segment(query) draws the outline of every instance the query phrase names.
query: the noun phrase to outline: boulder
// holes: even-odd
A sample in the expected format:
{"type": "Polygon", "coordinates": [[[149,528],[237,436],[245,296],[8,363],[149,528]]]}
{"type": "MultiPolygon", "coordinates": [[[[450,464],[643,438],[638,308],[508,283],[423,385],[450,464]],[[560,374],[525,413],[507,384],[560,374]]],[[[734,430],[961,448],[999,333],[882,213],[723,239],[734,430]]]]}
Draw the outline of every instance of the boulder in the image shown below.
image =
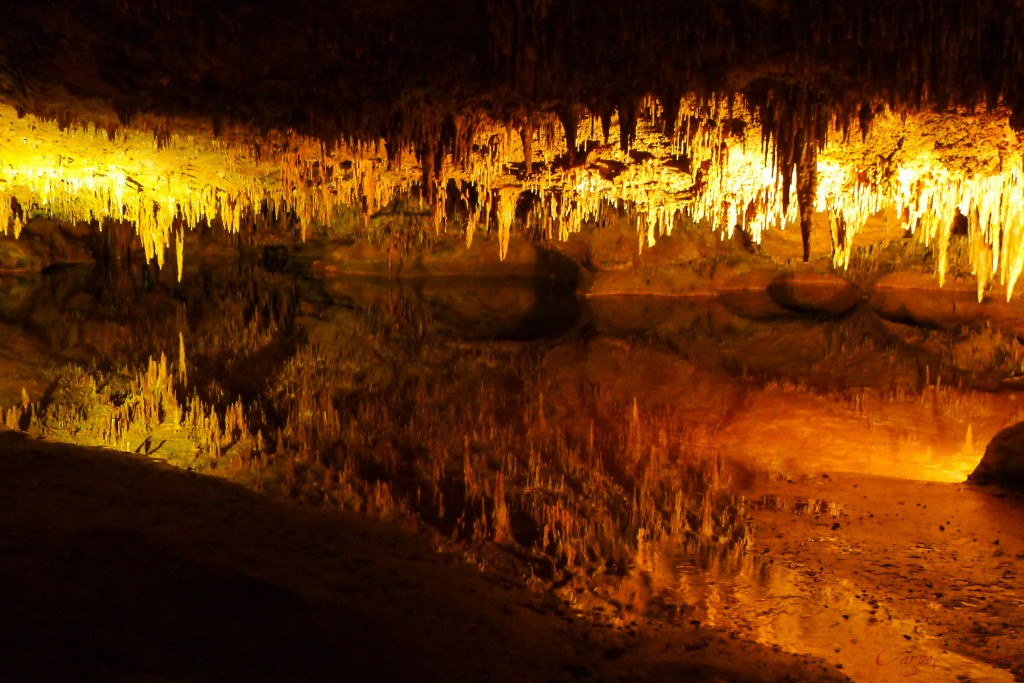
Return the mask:
{"type": "Polygon", "coordinates": [[[981,461],[968,478],[969,482],[980,484],[993,484],[1005,487],[1024,490],[1024,421],[1001,430],[995,435],[988,445],[981,461]]]}
{"type": "Polygon", "coordinates": [[[954,330],[964,326],[975,327],[987,325],[1009,334],[1018,334],[1024,323],[1024,298],[1017,294],[1007,303],[1004,289],[987,292],[982,302],[978,302],[976,283],[968,280],[951,278],[940,288],[936,276],[929,274],[907,273],[894,273],[880,279],[871,290],[868,303],[882,317],[889,320],[923,327],[954,330]]]}
{"type": "Polygon", "coordinates": [[[780,275],[770,282],[767,288],[768,294],[774,302],[785,308],[809,314],[828,316],[838,316],[851,310],[861,299],[860,292],[854,284],[838,276],[808,272],[789,272],[780,275]]]}
{"type": "Polygon", "coordinates": [[[768,292],[768,287],[779,275],[778,268],[754,268],[750,270],[733,274],[722,280],[718,286],[718,301],[731,312],[746,318],[769,320],[794,315],[790,309],[784,308],[774,301],[768,292]]]}

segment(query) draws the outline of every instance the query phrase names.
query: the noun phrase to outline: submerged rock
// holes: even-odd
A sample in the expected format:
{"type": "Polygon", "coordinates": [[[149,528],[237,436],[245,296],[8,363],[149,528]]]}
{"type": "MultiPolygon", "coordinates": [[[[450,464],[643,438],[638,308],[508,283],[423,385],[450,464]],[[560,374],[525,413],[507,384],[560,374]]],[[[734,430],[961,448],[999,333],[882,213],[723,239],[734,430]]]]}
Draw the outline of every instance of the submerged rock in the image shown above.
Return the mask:
{"type": "Polygon", "coordinates": [[[840,277],[816,273],[803,273],[789,272],[776,277],[767,287],[768,295],[780,306],[793,310],[817,315],[838,316],[852,309],[860,300],[860,293],[854,284],[840,277]]]}
{"type": "Polygon", "coordinates": [[[539,280],[556,280],[575,283],[581,279],[580,267],[569,258],[551,249],[547,249],[513,234],[507,246],[507,252],[502,259],[496,241],[480,237],[468,247],[463,239],[439,239],[433,244],[419,252],[415,250],[405,251],[372,244],[368,240],[352,238],[325,243],[316,250],[310,249],[306,252],[312,272],[318,277],[353,276],[402,279],[455,278],[481,278],[539,280]]]}
{"type": "Polygon", "coordinates": [[[1011,488],[1024,489],[1024,421],[997,432],[990,442],[980,463],[968,477],[968,481],[980,484],[993,484],[1011,488]]]}
{"type": "Polygon", "coordinates": [[[27,240],[16,240],[13,236],[0,239],[0,271],[17,272],[41,270],[40,259],[31,249],[27,240]]]}
{"type": "Polygon", "coordinates": [[[14,247],[20,252],[13,263],[3,265],[14,270],[31,271],[41,270],[54,264],[89,263],[94,262],[94,255],[90,248],[92,238],[92,230],[87,223],[64,223],[48,218],[39,217],[29,220],[22,229],[20,236],[17,240],[18,246],[14,247]]]}

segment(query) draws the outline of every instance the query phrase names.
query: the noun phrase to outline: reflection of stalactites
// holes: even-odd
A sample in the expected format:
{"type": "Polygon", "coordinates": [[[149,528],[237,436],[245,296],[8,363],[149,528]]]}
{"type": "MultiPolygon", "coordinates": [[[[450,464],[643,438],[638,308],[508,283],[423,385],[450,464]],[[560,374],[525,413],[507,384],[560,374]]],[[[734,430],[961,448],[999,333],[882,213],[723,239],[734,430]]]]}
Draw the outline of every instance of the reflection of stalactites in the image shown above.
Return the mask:
{"type": "Polygon", "coordinates": [[[16,239],[20,234],[20,227],[14,215],[13,204],[14,198],[5,194],[0,192],[0,233],[7,235],[13,220],[14,233],[16,239]]]}
{"type": "Polygon", "coordinates": [[[181,282],[183,271],[184,241],[183,227],[177,231],[175,236],[176,246],[176,255],[177,277],[178,282],[181,282]]]}
{"type": "Polygon", "coordinates": [[[661,120],[662,132],[672,145],[674,146],[677,140],[677,129],[681,106],[681,97],[677,95],[667,95],[660,98],[662,107],[661,120]]]}
{"type": "Polygon", "coordinates": [[[567,162],[570,167],[575,165],[577,154],[577,132],[579,121],[579,115],[574,108],[567,106],[562,106],[557,111],[557,116],[563,127],[567,150],[567,162]]]}
{"type": "Polygon", "coordinates": [[[627,153],[631,148],[636,137],[638,118],[638,103],[636,99],[628,97],[623,99],[618,108],[619,117],[620,139],[620,148],[623,153],[627,153]]]}
{"type": "Polygon", "coordinates": [[[359,164],[355,167],[359,169],[361,176],[361,205],[364,222],[364,226],[368,226],[371,215],[380,209],[377,203],[376,170],[373,161],[359,164]]]}
{"type": "Polygon", "coordinates": [[[177,371],[178,369],[178,379],[183,386],[187,386],[187,371],[185,347],[183,337],[183,333],[179,330],[179,354],[177,371]]]}
{"type": "Polygon", "coordinates": [[[851,252],[846,220],[841,209],[833,209],[828,211],[828,215],[833,253],[833,263],[838,266],[848,267],[851,252]]]}
{"type": "Polygon", "coordinates": [[[533,168],[533,127],[531,119],[528,115],[525,122],[520,129],[520,134],[522,143],[524,162],[524,174],[527,178],[532,174],[533,168]]]}
{"type": "Polygon", "coordinates": [[[612,115],[610,111],[604,108],[600,113],[601,130],[604,144],[608,145],[610,136],[612,115]]]}
{"type": "Polygon", "coordinates": [[[858,111],[858,117],[862,139],[862,142],[866,142],[874,121],[875,114],[870,103],[864,101],[861,105],[858,111]]]}

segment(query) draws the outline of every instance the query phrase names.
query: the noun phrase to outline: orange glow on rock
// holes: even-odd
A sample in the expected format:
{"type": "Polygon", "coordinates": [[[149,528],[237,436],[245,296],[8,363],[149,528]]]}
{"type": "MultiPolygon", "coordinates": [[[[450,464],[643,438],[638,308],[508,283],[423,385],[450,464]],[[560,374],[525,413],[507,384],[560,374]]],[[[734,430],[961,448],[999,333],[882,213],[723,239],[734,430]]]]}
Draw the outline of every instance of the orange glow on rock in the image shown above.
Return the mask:
{"type": "MultiPolygon", "coordinates": [[[[17,236],[27,213],[39,211],[65,221],[128,220],[136,226],[148,259],[162,263],[173,241],[179,265],[183,257],[183,230],[217,218],[231,233],[259,212],[294,212],[303,238],[311,225],[330,226],[344,206],[363,212],[366,231],[373,231],[373,217],[397,197],[427,182],[412,150],[386,150],[384,143],[340,143],[329,150],[317,140],[288,133],[271,133],[258,138],[238,130],[216,139],[211,130],[196,122],[175,122],[173,134],[152,135],[143,124],[111,135],[93,128],[61,127],[0,105],[0,229],[17,236]]],[[[562,123],[554,116],[517,134],[506,124],[479,116],[470,148],[448,153],[433,171],[435,229],[452,225],[471,245],[474,231],[496,229],[502,259],[515,224],[517,205],[527,195],[536,199],[524,222],[538,225],[541,234],[564,240],[611,207],[628,209],[637,223],[639,251],[652,246],[685,218],[728,236],[742,229],[756,245],[766,232],[798,223],[794,187],[796,178],[782,178],[765,149],[757,115],[709,107],[691,99],[681,100],[675,134],[667,139],[656,125],[657,100],[647,99],[634,140],[622,147],[613,131],[606,143],[598,133],[598,117],[582,115],[573,134],[577,148],[569,155],[562,123]],[[461,203],[469,212],[460,225],[446,213],[451,183],[462,191],[461,203]],[[479,198],[474,205],[467,197],[471,187],[479,198]]],[[[936,251],[936,274],[941,284],[947,274],[952,223],[958,211],[966,216],[970,269],[976,280],[979,301],[992,282],[999,282],[1009,300],[1024,267],[1024,187],[1021,157],[1004,111],[984,114],[876,114],[869,136],[851,139],[836,130],[818,153],[815,210],[829,215],[830,239],[834,266],[847,268],[858,233],[870,217],[886,211],[936,251]]]]}

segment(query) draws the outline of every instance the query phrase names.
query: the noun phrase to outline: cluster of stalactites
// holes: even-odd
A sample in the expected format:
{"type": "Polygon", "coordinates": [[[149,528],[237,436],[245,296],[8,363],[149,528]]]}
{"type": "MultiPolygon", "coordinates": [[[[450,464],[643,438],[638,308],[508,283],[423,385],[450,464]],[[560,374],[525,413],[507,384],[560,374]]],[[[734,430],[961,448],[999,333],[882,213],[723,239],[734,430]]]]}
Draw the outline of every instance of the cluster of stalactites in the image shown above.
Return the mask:
{"type": "MultiPolygon", "coordinates": [[[[472,185],[481,199],[466,226],[468,244],[478,226],[489,231],[493,208],[501,244],[506,244],[509,197],[514,191],[531,202],[533,209],[529,214],[545,238],[564,240],[588,223],[599,219],[606,208],[628,210],[637,220],[639,250],[654,245],[659,236],[668,235],[682,219],[709,223],[728,237],[738,228],[749,233],[759,242],[762,231],[796,219],[796,205],[784,205],[787,189],[774,168],[767,166],[756,141],[757,126],[742,115],[742,104],[684,99],[674,107],[665,107],[653,98],[646,98],[624,129],[618,114],[605,115],[583,111],[534,114],[516,130],[506,124],[484,119],[477,123],[476,152],[457,164],[451,157],[436,168],[440,189],[454,179],[457,187],[472,185]]],[[[443,214],[447,196],[443,192],[435,208],[440,226],[449,218],[443,214]]]]}
{"type": "MultiPolygon", "coordinates": [[[[522,193],[532,193],[541,234],[563,240],[600,216],[605,206],[629,209],[638,221],[638,247],[653,246],[658,236],[670,233],[680,216],[709,222],[729,236],[736,227],[748,231],[757,242],[763,229],[783,224],[795,214],[784,205],[789,186],[759,164],[744,135],[749,122],[733,116],[736,102],[710,102],[689,98],[672,107],[648,97],[626,116],[569,109],[523,117],[517,126],[480,118],[464,128],[472,133],[438,163],[429,158],[436,193],[434,209],[437,229],[446,222],[448,180],[473,187],[479,199],[467,212],[466,238],[469,245],[478,226],[490,232],[493,215],[502,257],[506,251],[516,206],[522,193]]],[[[12,111],[2,111],[5,185],[0,186],[0,229],[19,231],[24,213],[12,213],[13,196],[24,209],[38,208],[62,220],[128,219],[135,225],[148,258],[163,264],[164,253],[174,240],[181,274],[184,229],[217,218],[229,231],[238,232],[246,215],[265,207],[272,213],[291,211],[303,232],[313,223],[330,223],[339,206],[359,207],[366,222],[398,193],[427,182],[424,154],[419,154],[423,168],[415,169],[407,152],[405,165],[391,163],[383,142],[339,144],[329,151],[320,141],[291,134],[271,134],[255,145],[220,141],[200,135],[174,135],[162,124],[153,136],[120,128],[114,134],[14,117],[12,111]]]]}
{"type": "Polygon", "coordinates": [[[834,267],[846,269],[850,263],[855,237],[870,217],[891,210],[904,227],[935,249],[938,280],[944,284],[954,220],[958,213],[966,218],[966,242],[980,297],[996,278],[1011,297],[1024,265],[1024,189],[1021,156],[1005,111],[901,114],[873,105],[837,114],[803,139],[797,128],[766,132],[748,102],[710,103],[690,98],[669,109],[652,99],[643,102],[640,126],[623,146],[601,116],[589,114],[534,116],[529,128],[514,136],[507,125],[484,121],[478,124],[477,153],[460,166],[445,163],[440,170],[443,177],[474,185],[484,199],[466,228],[469,243],[482,215],[485,230],[490,228],[490,207],[495,207],[502,255],[507,247],[512,196],[531,197],[534,209],[528,214],[548,239],[564,239],[610,207],[628,209],[637,220],[639,249],[652,245],[682,218],[708,224],[726,238],[739,228],[758,244],[764,231],[799,223],[806,210],[827,215],[834,267]],[[803,208],[797,202],[799,146],[814,146],[814,184],[803,208]],[[859,119],[859,135],[851,135],[851,116],[859,119]],[[676,116],[669,126],[661,118],[667,110],[676,116]],[[782,150],[771,146],[772,139],[785,144],[782,150]]]}
{"type": "Polygon", "coordinates": [[[1024,188],[1020,147],[1003,111],[986,113],[919,114],[903,117],[887,114],[877,116],[873,137],[852,142],[835,139],[820,155],[818,170],[819,180],[816,209],[828,214],[836,266],[848,266],[854,237],[871,216],[887,209],[894,213],[904,229],[917,235],[936,252],[936,273],[943,285],[949,268],[949,250],[953,239],[965,240],[971,272],[976,278],[979,301],[988,287],[998,279],[1010,299],[1024,266],[1024,188]]]}
{"type": "Polygon", "coordinates": [[[129,221],[135,226],[147,259],[162,265],[173,243],[181,277],[185,230],[217,220],[233,234],[240,231],[248,218],[265,211],[273,217],[282,212],[294,214],[304,238],[309,225],[330,223],[340,205],[361,207],[366,218],[412,186],[413,178],[389,173],[383,143],[340,146],[328,151],[320,142],[293,134],[269,135],[256,146],[249,141],[235,142],[215,139],[211,133],[195,135],[144,132],[120,128],[115,135],[90,127],[66,126],[28,116],[18,117],[13,108],[0,105],[0,232],[18,236],[27,217],[39,211],[64,222],[129,221]]]}
{"type": "Polygon", "coordinates": [[[827,213],[835,267],[849,266],[854,237],[871,216],[890,208],[908,229],[936,247],[939,282],[945,278],[954,215],[965,215],[971,267],[978,283],[979,298],[997,277],[1010,297],[1024,265],[1024,187],[1019,149],[1005,112],[895,115],[881,107],[864,105],[826,120],[811,100],[788,110],[769,99],[760,102],[685,98],[676,103],[647,98],[625,114],[561,108],[501,122],[480,115],[461,122],[452,141],[392,151],[383,141],[340,143],[330,148],[317,140],[288,133],[268,134],[258,142],[166,133],[158,136],[122,129],[115,135],[19,117],[0,106],[0,230],[17,235],[28,212],[39,209],[65,221],[128,220],[135,225],[148,258],[161,263],[173,242],[181,275],[184,230],[215,219],[236,233],[248,217],[260,211],[293,213],[304,237],[308,226],[333,222],[340,206],[358,208],[366,224],[396,196],[429,186],[436,230],[455,220],[447,210],[457,206],[468,246],[477,231],[495,232],[503,259],[520,207],[545,238],[564,240],[610,208],[627,210],[637,219],[638,248],[651,247],[683,219],[708,224],[725,238],[742,229],[758,244],[764,231],[804,222],[810,210],[827,213]],[[813,162],[813,183],[801,185],[798,165],[813,162]],[[860,136],[851,136],[850,117],[860,117],[860,136]],[[800,128],[808,116],[813,129],[800,128]]]}

